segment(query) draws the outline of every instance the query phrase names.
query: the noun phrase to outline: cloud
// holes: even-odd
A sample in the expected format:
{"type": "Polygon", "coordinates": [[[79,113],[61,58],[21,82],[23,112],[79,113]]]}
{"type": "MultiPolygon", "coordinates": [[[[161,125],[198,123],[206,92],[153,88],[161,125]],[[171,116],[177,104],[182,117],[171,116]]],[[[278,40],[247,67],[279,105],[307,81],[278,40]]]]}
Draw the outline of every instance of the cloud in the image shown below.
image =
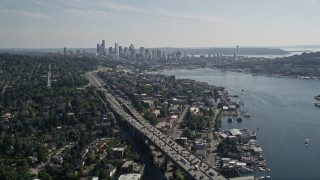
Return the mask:
{"type": "Polygon", "coordinates": [[[66,10],[62,10],[63,13],[68,14],[79,16],[88,17],[107,17],[111,14],[110,13],[103,11],[98,11],[88,10],[84,10],[74,9],[73,8],[66,10]]]}
{"type": "Polygon", "coordinates": [[[17,10],[0,10],[0,14],[7,16],[20,16],[34,18],[49,18],[48,16],[40,13],[34,12],[25,11],[17,10]]]}
{"type": "Polygon", "coordinates": [[[121,11],[141,13],[149,13],[152,11],[149,11],[142,9],[131,6],[126,5],[117,3],[108,2],[104,2],[100,4],[101,6],[112,9],[121,11]]]}
{"type": "Polygon", "coordinates": [[[34,4],[38,4],[37,5],[49,7],[51,5],[48,3],[52,2],[49,0],[45,1],[41,0],[43,1],[39,0],[27,0],[30,2],[34,4]]]}

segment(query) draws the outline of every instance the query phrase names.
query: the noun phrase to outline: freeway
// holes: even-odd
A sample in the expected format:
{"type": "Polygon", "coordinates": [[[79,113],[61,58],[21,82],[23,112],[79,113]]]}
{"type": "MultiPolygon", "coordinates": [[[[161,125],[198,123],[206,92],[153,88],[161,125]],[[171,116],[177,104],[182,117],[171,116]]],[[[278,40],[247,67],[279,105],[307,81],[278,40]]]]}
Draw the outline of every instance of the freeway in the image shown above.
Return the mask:
{"type": "Polygon", "coordinates": [[[108,103],[113,110],[120,115],[136,130],[141,133],[154,144],[183,170],[187,174],[194,179],[205,179],[224,180],[226,179],[217,172],[209,165],[200,159],[195,156],[190,152],[186,149],[178,144],[174,140],[157,129],[144,119],[135,109],[130,102],[118,96],[110,94],[103,86],[105,83],[103,80],[96,76],[96,71],[86,73],[86,77],[90,82],[90,84],[97,87],[105,96],[108,103]],[[133,116],[130,115],[126,112],[129,111],[133,116]]]}

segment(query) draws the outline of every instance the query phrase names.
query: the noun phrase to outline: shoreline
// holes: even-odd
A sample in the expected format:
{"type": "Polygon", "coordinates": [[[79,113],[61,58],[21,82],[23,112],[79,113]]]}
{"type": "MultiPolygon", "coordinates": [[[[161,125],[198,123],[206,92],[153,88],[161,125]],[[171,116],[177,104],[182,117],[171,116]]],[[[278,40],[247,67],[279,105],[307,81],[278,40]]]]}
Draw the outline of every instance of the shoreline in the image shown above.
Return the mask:
{"type": "MultiPolygon", "coordinates": [[[[148,72],[151,73],[160,73],[168,71],[177,70],[183,70],[183,69],[187,70],[200,69],[204,69],[206,68],[215,70],[219,70],[229,72],[233,72],[245,74],[250,74],[253,76],[257,76],[270,77],[284,79],[294,79],[298,80],[319,81],[320,79],[320,78],[316,77],[303,76],[297,75],[288,76],[277,74],[272,74],[256,73],[248,72],[242,69],[229,69],[227,70],[219,68],[213,67],[202,67],[204,66],[196,67],[185,66],[181,67],[172,67],[166,68],[159,70],[148,72]]],[[[320,102],[320,97],[319,100],[320,102]]]]}

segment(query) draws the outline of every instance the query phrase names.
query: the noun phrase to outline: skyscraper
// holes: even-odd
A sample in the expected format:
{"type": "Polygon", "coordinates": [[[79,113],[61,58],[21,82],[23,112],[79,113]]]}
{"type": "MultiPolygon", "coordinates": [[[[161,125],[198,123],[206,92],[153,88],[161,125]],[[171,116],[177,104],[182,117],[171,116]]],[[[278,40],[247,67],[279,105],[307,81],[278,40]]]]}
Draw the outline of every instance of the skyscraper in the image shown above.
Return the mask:
{"type": "Polygon", "coordinates": [[[123,47],[121,46],[119,46],[119,54],[123,53],[123,47]]]}
{"type": "Polygon", "coordinates": [[[103,39],[101,44],[97,43],[97,55],[101,55],[105,56],[106,55],[105,40],[104,41],[103,39]]]}
{"type": "Polygon", "coordinates": [[[64,54],[66,57],[67,53],[67,47],[64,47],[64,54]]]}
{"type": "Polygon", "coordinates": [[[101,51],[101,47],[99,43],[97,43],[97,54],[100,55],[101,51]]]}
{"type": "Polygon", "coordinates": [[[150,52],[149,49],[145,49],[145,59],[148,60],[151,58],[148,56],[150,56],[150,52]]]}
{"type": "Polygon", "coordinates": [[[132,59],[135,59],[136,57],[134,46],[132,43],[129,48],[130,56],[132,59]]]}
{"type": "Polygon", "coordinates": [[[113,48],[111,47],[109,47],[109,55],[113,54],[113,48]]]}
{"type": "Polygon", "coordinates": [[[115,43],[115,51],[114,60],[119,60],[119,43],[115,43]]]}
{"type": "Polygon", "coordinates": [[[102,43],[100,49],[102,50],[100,50],[102,55],[104,55],[105,57],[106,53],[105,42],[105,40],[102,40],[102,43]]]}
{"type": "Polygon", "coordinates": [[[144,56],[144,50],[145,48],[144,47],[140,47],[140,55],[144,56]]]}

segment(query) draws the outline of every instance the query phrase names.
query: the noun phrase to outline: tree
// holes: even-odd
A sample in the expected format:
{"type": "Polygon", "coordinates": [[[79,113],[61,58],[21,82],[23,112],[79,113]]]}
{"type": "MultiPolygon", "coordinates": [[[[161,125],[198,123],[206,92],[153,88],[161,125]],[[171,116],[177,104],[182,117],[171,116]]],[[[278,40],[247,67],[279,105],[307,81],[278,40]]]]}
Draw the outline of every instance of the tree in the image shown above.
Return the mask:
{"type": "Polygon", "coordinates": [[[184,180],[185,179],[182,173],[178,168],[174,173],[174,175],[175,179],[180,180],[184,180]]]}
{"type": "Polygon", "coordinates": [[[148,121],[153,125],[156,125],[158,122],[158,120],[156,116],[148,111],[144,113],[144,118],[148,121]]]}
{"type": "Polygon", "coordinates": [[[48,173],[44,171],[40,171],[38,175],[39,179],[46,180],[52,180],[52,176],[48,173]]]}
{"type": "Polygon", "coordinates": [[[44,145],[45,144],[39,143],[38,144],[35,150],[36,150],[38,156],[37,159],[38,157],[38,162],[40,163],[45,161],[47,159],[48,153],[44,145]]]}

